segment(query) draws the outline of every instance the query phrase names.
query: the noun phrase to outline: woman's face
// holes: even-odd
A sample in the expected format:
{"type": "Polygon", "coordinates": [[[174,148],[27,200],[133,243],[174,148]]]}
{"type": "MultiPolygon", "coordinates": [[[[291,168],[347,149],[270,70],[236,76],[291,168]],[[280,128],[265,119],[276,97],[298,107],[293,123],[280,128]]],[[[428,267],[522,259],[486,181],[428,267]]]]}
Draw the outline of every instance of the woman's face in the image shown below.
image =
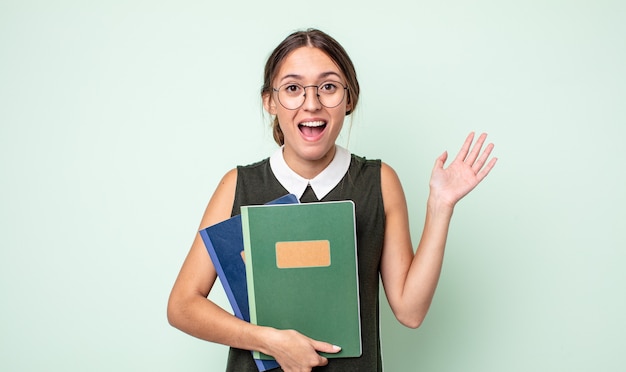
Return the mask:
{"type": "Polygon", "coordinates": [[[305,88],[306,94],[304,102],[299,108],[291,110],[284,107],[279,101],[277,92],[273,92],[263,98],[264,107],[271,114],[277,116],[280,127],[284,135],[285,148],[283,153],[286,161],[289,165],[303,161],[328,163],[333,159],[335,142],[341,130],[346,113],[350,108],[348,101],[348,93],[344,91],[346,80],[343,74],[335,63],[322,50],[312,47],[302,47],[293,51],[284,59],[278,72],[273,82],[273,87],[278,88],[287,84],[297,84],[305,88]],[[335,107],[329,108],[322,105],[317,95],[316,88],[306,86],[316,86],[329,81],[336,81],[342,84],[336,88],[345,93],[343,100],[335,107]]]}

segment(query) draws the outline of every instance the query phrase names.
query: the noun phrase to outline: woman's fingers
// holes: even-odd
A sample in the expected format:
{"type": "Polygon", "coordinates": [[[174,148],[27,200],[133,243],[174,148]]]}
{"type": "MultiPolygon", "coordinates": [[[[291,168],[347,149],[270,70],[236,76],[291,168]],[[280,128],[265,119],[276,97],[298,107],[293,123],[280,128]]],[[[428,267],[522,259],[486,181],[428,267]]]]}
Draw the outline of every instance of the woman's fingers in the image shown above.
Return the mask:
{"type": "Polygon", "coordinates": [[[461,161],[461,162],[465,161],[468,156],[469,151],[474,138],[475,133],[474,132],[470,132],[468,136],[466,138],[461,148],[454,161],[461,161]]]}
{"type": "MultiPolygon", "coordinates": [[[[487,133],[482,133],[473,145],[472,144],[474,139],[475,133],[471,132],[467,137],[455,160],[456,161],[460,161],[471,167],[475,174],[479,174],[482,170],[487,161],[494,147],[492,143],[488,144],[483,151],[483,147],[487,137],[487,133]]],[[[481,179],[485,176],[495,163],[490,161],[489,165],[490,165],[489,169],[483,169],[487,172],[481,172],[484,174],[481,179]]]]}
{"type": "Polygon", "coordinates": [[[488,175],[491,170],[495,165],[498,159],[496,158],[492,158],[485,167],[480,170],[477,174],[478,183],[479,182],[480,182],[488,175]]]}
{"type": "Polygon", "coordinates": [[[472,168],[475,174],[478,174],[481,169],[482,169],[490,155],[494,147],[495,146],[491,143],[486,146],[484,150],[478,159],[473,163],[472,168]]]}

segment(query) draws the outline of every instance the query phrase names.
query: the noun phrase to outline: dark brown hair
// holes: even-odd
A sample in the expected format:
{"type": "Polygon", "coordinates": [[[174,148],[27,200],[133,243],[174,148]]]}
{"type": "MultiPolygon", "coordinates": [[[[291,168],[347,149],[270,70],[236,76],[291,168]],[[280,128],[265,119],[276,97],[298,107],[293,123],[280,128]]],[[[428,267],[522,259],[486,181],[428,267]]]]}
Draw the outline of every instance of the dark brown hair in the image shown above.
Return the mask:
{"type": "MultiPolygon", "coordinates": [[[[348,94],[347,99],[349,104],[351,104],[351,110],[347,111],[345,115],[349,115],[356,107],[358,100],[360,90],[354,66],[345,49],[333,38],[320,30],[314,29],[306,29],[308,30],[294,32],[286,38],[277,46],[269,57],[266,63],[264,73],[264,82],[261,92],[261,96],[265,97],[272,94],[272,83],[278,72],[284,59],[292,52],[298,48],[307,46],[319,49],[329,56],[337,65],[346,78],[346,83],[348,87],[348,94]]],[[[273,135],[274,139],[279,146],[284,144],[284,137],[279,125],[277,117],[272,123],[273,135]]]]}

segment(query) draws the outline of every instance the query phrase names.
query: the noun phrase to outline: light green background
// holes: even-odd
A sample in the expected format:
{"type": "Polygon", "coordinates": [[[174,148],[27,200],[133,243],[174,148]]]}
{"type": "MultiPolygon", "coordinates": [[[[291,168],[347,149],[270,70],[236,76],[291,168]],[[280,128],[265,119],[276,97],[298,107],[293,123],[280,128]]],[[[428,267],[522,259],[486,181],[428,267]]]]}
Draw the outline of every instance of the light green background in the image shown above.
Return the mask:
{"type": "MultiPolygon", "coordinates": [[[[1,0],[0,15],[0,371],[221,371],[225,365],[226,347],[197,340],[168,326],[165,315],[167,297],[214,186],[230,167],[259,160],[275,150],[258,97],[264,60],[274,46],[292,30],[312,26],[328,31],[342,43],[355,61],[363,93],[349,137],[346,130],[340,142],[362,156],[384,159],[398,171],[407,194],[414,242],[420,237],[430,166],[443,149],[455,153],[469,130],[488,131],[500,161],[485,183],[459,204],[453,222],[441,281],[428,317],[419,330],[405,329],[394,320],[385,302],[380,306],[386,371],[622,371],[625,365],[626,263],[626,147],[626,4],[622,1],[258,1],[65,1],[1,0]]],[[[211,297],[224,306],[229,306],[219,286],[211,297]]]]}

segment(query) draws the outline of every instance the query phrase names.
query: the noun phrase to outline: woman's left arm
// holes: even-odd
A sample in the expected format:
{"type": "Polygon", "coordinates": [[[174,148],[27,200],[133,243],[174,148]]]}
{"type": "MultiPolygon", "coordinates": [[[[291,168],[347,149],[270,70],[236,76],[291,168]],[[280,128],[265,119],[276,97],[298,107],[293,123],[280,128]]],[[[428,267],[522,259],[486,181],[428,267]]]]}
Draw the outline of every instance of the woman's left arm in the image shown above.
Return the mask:
{"type": "Polygon", "coordinates": [[[487,162],[493,149],[493,144],[488,145],[482,150],[487,134],[480,135],[473,147],[474,133],[470,133],[456,157],[448,167],[443,168],[448,156],[446,151],[436,161],[430,178],[430,192],[427,204],[424,229],[417,249],[414,254],[409,231],[408,212],[405,197],[398,177],[392,168],[384,163],[381,170],[381,184],[386,218],[384,244],[381,262],[381,277],[388,301],[397,319],[407,327],[416,328],[422,323],[430,306],[440,276],[448,230],[455,205],[484,179],[498,160],[493,158],[487,162]]]}

